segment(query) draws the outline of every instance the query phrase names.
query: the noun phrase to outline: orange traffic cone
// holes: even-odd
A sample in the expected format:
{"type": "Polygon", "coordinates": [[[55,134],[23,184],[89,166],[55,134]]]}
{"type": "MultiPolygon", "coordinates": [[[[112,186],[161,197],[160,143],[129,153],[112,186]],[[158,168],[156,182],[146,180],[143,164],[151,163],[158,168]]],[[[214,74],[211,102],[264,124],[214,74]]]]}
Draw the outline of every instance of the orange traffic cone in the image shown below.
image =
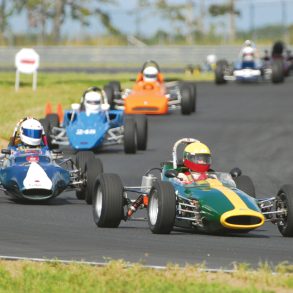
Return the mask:
{"type": "Polygon", "coordinates": [[[50,102],[47,102],[45,109],[45,116],[52,113],[52,106],[50,102]]]}
{"type": "Polygon", "coordinates": [[[63,121],[63,111],[62,106],[59,102],[58,104],[57,107],[57,112],[59,119],[59,123],[62,123],[63,121]]]}

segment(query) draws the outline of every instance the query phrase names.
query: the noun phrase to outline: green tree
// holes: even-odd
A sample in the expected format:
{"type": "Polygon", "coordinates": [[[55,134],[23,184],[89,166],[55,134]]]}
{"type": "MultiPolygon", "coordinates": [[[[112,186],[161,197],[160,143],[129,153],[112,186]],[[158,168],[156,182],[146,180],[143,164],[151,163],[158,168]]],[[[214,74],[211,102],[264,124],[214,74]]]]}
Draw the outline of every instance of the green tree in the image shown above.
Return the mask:
{"type": "Polygon", "coordinates": [[[2,36],[4,35],[6,31],[9,27],[9,18],[16,12],[20,10],[22,5],[20,0],[0,0],[0,32],[2,36]]]}
{"type": "Polygon", "coordinates": [[[225,4],[214,4],[210,5],[209,9],[209,13],[214,17],[220,16],[229,15],[230,19],[230,22],[229,37],[232,42],[235,38],[236,32],[235,20],[235,16],[239,16],[241,14],[240,13],[235,7],[235,0],[227,0],[229,1],[225,4]]]}
{"type": "Polygon", "coordinates": [[[155,0],[155,9],[160,12],[163,18],[169,21],[173,27],[173,31],[175,31],[177,35],[185,35],[186,40],[188,43],[192,43],[195,40],[193,39],[198,28],[198,21],[194,15],[194,5],[193,0],[187,0],[183,3],[177,4],[171,3],[167,0],[155,0]]]}

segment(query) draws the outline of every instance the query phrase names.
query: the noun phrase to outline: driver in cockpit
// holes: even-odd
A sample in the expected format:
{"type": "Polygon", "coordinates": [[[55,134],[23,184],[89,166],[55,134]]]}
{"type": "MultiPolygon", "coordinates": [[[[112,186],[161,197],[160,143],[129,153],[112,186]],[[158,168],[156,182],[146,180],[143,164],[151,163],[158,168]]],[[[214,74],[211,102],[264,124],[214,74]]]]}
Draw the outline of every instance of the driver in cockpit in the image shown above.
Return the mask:
{"type": "Polygon", "coordinates": [[[211,153],[209,148],[204,144],[200,142],[194,142],[187,145],[184,150],[183,155],[183,164],[187,169],[187,170],[179,173],[177,177],[181,182],[186,184],[190,184],[196,181],[206,180],[208,177],[208,172],[210,168],[211,164],[211,153]]]}

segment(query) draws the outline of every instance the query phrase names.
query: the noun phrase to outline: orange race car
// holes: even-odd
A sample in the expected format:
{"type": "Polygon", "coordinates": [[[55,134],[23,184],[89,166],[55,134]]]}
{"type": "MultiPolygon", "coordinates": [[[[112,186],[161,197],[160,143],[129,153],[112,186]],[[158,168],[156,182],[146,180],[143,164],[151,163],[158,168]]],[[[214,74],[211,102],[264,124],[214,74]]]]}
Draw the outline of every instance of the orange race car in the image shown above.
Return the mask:
{"type": "Polygon", "coordinates": [[[165,82],[159,66],[156,62],[151,60],[144,63],[142,68],[138,75],[135,83],[132,89],[121,90],[120,82],[116,81],[112,81],[104,87],[109,103],[113,109],[123,109],[126,114],[167,114],[169,111],[181,108],[181,114],[188,115],[196,111],[196,86],[194,82],[165,82]]]}

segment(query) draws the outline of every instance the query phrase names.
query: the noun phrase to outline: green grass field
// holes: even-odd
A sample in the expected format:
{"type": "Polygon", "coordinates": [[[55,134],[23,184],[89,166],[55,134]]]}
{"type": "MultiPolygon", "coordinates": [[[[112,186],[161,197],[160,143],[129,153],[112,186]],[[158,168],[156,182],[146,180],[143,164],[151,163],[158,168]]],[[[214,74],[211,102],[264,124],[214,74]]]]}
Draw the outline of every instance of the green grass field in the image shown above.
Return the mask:
{"type": "MultiPolygon", "coordinates": [[[[14,87],[15,73],[0,73],[0,100],[1,104],[0,111],[0,146],[6,143],[5,140],[9,139],[12,132],[17,121],[26,116],[33,116],[37,118],[44,117],[45,106],[47,102],[51,103],[55,112],[58,103],[62,103],[63,109],[68,109],[71,103],[78,102],[84,90],[91,86],[102,86],[111,80],[117,80],[121,81],[123,87],[130,87],[134,83],[129,80],[136,77],[132,74],[88,74],[82,73],[78,74],[74,73],[39,73],[38,88],[36,92],[32,92],[31,85],[32,75],[21,75],[21,87],[19,91],[15,92],[14,87]]],[[[204,74],[196,76],[188,76],[184,74],[171,74],[165,76],[180,79],[192,79],[208,81],[212,78],[212,74],[204,74]]]]}
{"type": "Polygon", "coordinates": [[[281,265],[276,268],[278,274],[272,274],[269,266],[265,265],[261,266],[257,271],[249,271],[245,265],[240,266],[234,273],[226,273],[222,272],[210,273],[199,270],[200,266],[186,266],[182,268],[170,265],[166,270],[161,270],[147,269],[138,264],[127,268],[124,262],[120,261],[111,262],[104,267],[97,267],[88,265],[74,264],[65,265],[56,262],[50,263],[36,263],[20,261],[16,262],[4,261],[0,261],[0,292],[103,292],[107,293],[116,292],[123,292],[127,293],[132,292],[140,293],[165,292],[171,293],[180,292],[191,293],[202,292],[272,292],[292,292],[293,288],[293,270],[292,266],[281,265]]]}

